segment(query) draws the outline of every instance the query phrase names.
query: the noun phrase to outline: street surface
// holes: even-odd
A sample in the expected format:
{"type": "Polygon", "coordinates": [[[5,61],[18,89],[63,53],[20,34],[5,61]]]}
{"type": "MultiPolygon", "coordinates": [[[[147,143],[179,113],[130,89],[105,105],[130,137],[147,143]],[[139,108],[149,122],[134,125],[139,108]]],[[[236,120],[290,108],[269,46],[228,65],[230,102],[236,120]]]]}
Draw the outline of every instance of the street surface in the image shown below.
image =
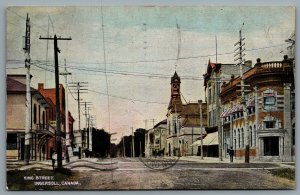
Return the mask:
{"type": "Polygon", "coordinates": [[[119,158],[117,159],[106,159],[102,160],[98,159],[83,159],[64,165],[72,170],[72,175],[68,176],[57,173],[53,174],[50,164],[33,164],[27,167],[8,164],[8,170],[20,170],[13,173],[8,172],[8,186],[12,189],[24,188],[24,183],[29,189],[80,190],[100,190],[104,189],[109,190],[113,190],[122,189],[126,190],[131,189],[295,189],[295,181],[273,175],[270,171],[279,169],[288,168],[294,169],[294,164],[270,163],[264,163],[258,162],[247,164],[238,161],[234,163],[229,163],[227,159],[220,163],[218,159],[204,160],[200,162],[196,159],[182,159],[172,168],[161,171],[150,169],[140,162],[138,158],[119,158]],[[42,175],[54,175],[54,181],[68,181],[69,183],[58,184],[52,183],[35,183],[32,181],[23,180],[24,176],[30,176],[31,174],[42,175]]]}

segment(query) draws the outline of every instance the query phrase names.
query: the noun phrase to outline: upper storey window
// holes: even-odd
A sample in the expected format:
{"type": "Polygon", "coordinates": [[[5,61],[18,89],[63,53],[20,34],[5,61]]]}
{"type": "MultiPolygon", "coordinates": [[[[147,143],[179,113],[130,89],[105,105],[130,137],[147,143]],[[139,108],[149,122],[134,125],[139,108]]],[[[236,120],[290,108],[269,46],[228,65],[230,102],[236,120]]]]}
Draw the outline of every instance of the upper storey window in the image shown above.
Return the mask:
{"type": "Polygon", "coordinates": [[[264,105],[264,109],[267,110],[271,110],[276,108],[276,92],[270,89],[269,89],[265,91],[263,95],[264,105]]]}

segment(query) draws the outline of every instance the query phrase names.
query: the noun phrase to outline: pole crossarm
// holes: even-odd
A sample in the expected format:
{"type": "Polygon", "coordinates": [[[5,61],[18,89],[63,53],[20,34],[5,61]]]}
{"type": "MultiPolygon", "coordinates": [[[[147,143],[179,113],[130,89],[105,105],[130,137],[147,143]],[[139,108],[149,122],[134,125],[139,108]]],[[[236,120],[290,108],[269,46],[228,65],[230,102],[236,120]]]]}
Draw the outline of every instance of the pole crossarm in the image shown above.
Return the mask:
{"type": "Polygon", "coordinates": [[[57,160],[57,166],[58,168],[62,168],[62,140],[61,135],[62,137],[61,126],[60,106],[59,86],[59,71],[58,54],[60,51],[58,47],[58,40],[72,40],[71,37],[67,38],[58,37],[57,38],[56,33],[53,38],[51,37],[42,37],[40,36],[39,40],[53,40],[54,42],[54,48],[55,68],[55,87],[56,107],[56,140],[57,160]]]}

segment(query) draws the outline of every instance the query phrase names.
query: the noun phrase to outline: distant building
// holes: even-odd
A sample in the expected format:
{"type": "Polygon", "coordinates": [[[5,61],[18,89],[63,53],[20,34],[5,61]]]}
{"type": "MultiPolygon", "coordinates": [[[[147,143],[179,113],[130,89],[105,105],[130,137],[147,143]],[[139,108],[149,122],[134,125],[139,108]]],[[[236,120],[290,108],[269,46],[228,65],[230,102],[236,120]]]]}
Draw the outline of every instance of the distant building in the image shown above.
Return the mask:
{"type": "Polygon", "coordinates": [[[161,151],[162,155],[164,155],[167,148],[167,119],[163,120],[158,123],[152,128],[148,130],[146,130],[145,139],[145,147],[146,145],[145,153],[146,157],[154,156],[159,154],[159,151],[161,151]]]}
{"type": "MultiPolygon", "coordinates": [[[[26,107],[26,84],[25,86],[26,79],[26,75],[7,75],[6,82],[7,80],[7,92],[6,115],[6,130],[7,136],[6,140],[7,146],[6,154],[7,160],[24,160],[25,138],[25,129],[26,107]]],[[[30,160],[45,160],[50,158],[50,148],[55,146],[55,130],[49,124],[49,120],[53,116],[49,115],[51,106],[51,102],[48,102],[46,98],[37,90],[31,88],[31,123],[30,130],[31,128],[30,151],[30,160]]]]}
{"type": "MultiPolygon", "coordinates": [[[[250,86],[246,89],[251,91],[246,93],[247,121],[248,121],[247,128],[249,132],[250,157],[256,159],[264,161],[292,161],[294,156],[295,134],[295,85],[293,77],[293,69],[292,62],[284,55],[284,61],[261,62],[259,58],[254,67],[244,73],[244,83],[250,86]]],[[[224,143],[224,150],[228,146],[233,146],[236,158],[244,158],[245,154],[245,145],[248,134],[245,129],[246,124],[243,115],[242,105],[240,103],[241,94],[239,90],[240,77],[235,77],[228,82],[224,82],[222,86],[220,95],[222,104],[223,131],[224,143]]]]}

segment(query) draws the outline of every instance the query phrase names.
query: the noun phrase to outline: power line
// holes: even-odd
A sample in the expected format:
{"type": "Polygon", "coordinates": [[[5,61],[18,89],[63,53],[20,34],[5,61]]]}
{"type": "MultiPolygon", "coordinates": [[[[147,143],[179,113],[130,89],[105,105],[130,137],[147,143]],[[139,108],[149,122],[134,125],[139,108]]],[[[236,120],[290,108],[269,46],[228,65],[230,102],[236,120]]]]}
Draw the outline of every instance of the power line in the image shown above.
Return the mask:
{"type": "Polygon", "coordinates": [[[166,105],[169,103],[163,102],[148,101],[144,100],[134,99],[126,97],[119,96],[105,93],[89,89],[88,91],[93,92],[99,94],[108,96],[121,99],[132,101],[148,103],[155,104],[161,104],[166,105]]]}
{"type": "MultiPolygon", "coordinates": [[[[150,62],[148,63],[155,62],[174,61],[178,60],[176,59],[178,58],[168,58],[170,59],[165,59],[149,60],[131,61],[122,61],[106,62],[106,64],[130,64],[139,63],[143,63],[150,62]]],[[[285,43],[276,45],[261,47],[259,48],[245,49],[245,51],[254,51],[258,50],[267,49],[271,48],[284,46],[288,44],[289,43],[285,43]]],[[[191,56],[184,57],[180,57],[177,59],[183,60],[187,59],[200,58],[205,58],[213,56],[215,56],[215,54],[209,54],[205,55],[191,56]]],[[[71,61],[68,63],[73,64],[95,64],[95,65],[99,64],[103,64],[105,63],[95,62],[77,62],[71,61]]],[[[225,53],[218,53],[218,56],[223,55],[235,54],[234,53],[236,52],[227,52],[225,53]]],[[[35,60],[38,61],[44,61],[42,60],[35,60]]],[[[6,60],[9,61],[14,61],[12,60],[6,60]]]]}

